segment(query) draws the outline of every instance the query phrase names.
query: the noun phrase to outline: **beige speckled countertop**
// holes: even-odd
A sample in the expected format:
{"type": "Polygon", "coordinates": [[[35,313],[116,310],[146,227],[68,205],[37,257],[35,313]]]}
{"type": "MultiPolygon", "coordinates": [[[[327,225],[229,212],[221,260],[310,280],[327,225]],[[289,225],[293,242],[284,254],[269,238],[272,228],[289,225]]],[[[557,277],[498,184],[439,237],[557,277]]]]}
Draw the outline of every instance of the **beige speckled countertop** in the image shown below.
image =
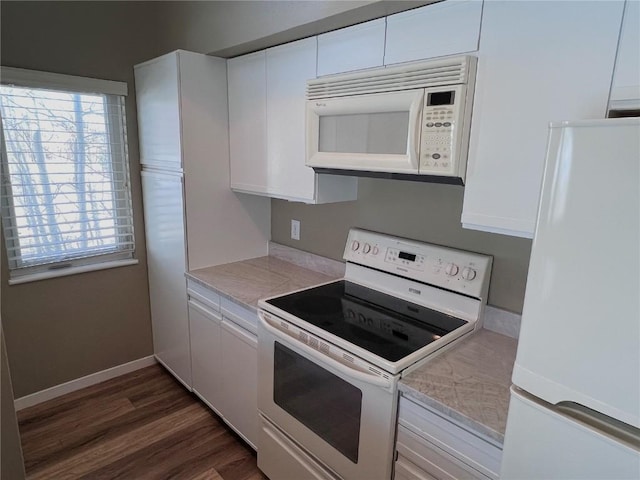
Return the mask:
{"type": "MultiPolygon", "coordinates": [[[[399,388],[403,395],[423,403],[486,436],[502,443],[505,430],[512,371],[518,340],[483,329],[423,365],[409,374],[400,381],[399,388]]],[[[284,247],[275,245],[273,255],[190,271],[187,277],[248,308],[256,311],[258,299],[287,293],[342,277],[341,263],[330,260],[334,264],[327,266],[322,258],[284,247]],[[329,273],[320,273],[314,270],[322,270],[329,273]]]]}
{"type": "Polygon", "coordinates": [[[399,382],[399,389],[403,395],[423,403],[480,433],[503,444],[509,401],[509,391],[517,344],[516,339],[483,329],[460,342],[456,345],[410,373],[399,382]]]}
{"type": "Polygon", "coordinates": [[[247,260],[189,271],[185,276],[247,307],[257,311],[257,304],[259,299],[282,294],[333,280],[339,277],[317,272],[271,256],[265,256],[247,260]]]}

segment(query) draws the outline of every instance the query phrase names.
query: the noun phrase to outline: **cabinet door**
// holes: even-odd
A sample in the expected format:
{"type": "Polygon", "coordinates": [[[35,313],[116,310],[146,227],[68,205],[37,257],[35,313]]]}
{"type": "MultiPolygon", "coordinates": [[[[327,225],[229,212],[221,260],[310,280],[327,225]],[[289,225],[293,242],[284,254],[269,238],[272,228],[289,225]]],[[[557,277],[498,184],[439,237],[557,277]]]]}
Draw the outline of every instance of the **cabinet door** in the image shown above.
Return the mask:
{"type": "MultiPolygon", "coordinates": [[[[240,195],[230,190],[229,136],[236,140],[235,146],[246,149],[240,158],[251,159],[252,164],[237,162],[238,168],[248,175],[254,176],[245,181],[256,183],[260,178],[260,167],[264,171],[265,157],[254,151],[250,144],[250,138],[259,138],[260,130],[253,124],[257,122],[250,109],[236,123],[243,130],[257,129],[253,137],[246,131],[244,136],[228,126],[227,75],[227,63],[224,59],[181,51],[180,55],[181,75],[183,147],[184,159],[188,262],[190,270],[266,255],[270,231],[270,200],[263,197],[240,195]],[[244,120],[249,121],[250,125],[242,125],[244,120]]],[[[231,89],[232,99],[241,100],[255,93],[247,87],[243,92],[231,89]]],[[[231,75],[237,89],[238,80],[235,76],[231,75]]],[[[248,80],[252,80],[251,72],[245,72],[248,80]]],[[[264,128],[264,117],[259,123],[264,128]]],[[[264,86],[264,74],[260,85],[264,86]]],[[[264,112],[264,96],[261,104],[264,112]]]]}
{"type": "Polygon", "coordinates": [[[548,134],[548,122],[558,120],[605,118],[623,6],[623,1],[596,2],[586,1],[565,2],[505,1],[485,2],[478,67],[462,220],[463,227],[532,238],[534,230],[548,134]]]}
{"type": "Polygon", "coordinates": [[[423,469],[440,478],[444,476],[438,471],[443,470],[450,473],[455,478],[497,478],[500,467],[502,450],[495,442],[483,439],[482,435],[453,423],[449,418],[437,412],[431,411],[428,407],[401,396],[399,402],[397,448],[400,454],[423,469]],[[464,469],[473,475],[459,475],[464,469]]]}
{"type": "Polygon", "coordinates": [[[620,41],[618,49],[611,95],[611,108],[625,108],[625,101],[633,99],[637,105],[640,94],[640,1],[634,0],[627,0],[625,7],[624,17],[620,37],[620,41]]]}
{"type": "Polygon", "coordinates": [[[396,465],[404,466],[406,470],[413,471],[416,479],[425,479],[435,478],[443,480],[470,479],[489,480],[489,478],[465,463],[462,458],[458,458],[445,451],[406,428],[399,425],[397,435],[397,444],[398,458],[396,465]]]}
{"type": "Polygon", "coordinates": [[[383,66],[386,20],[382,18],[328,33],[318,36],[318,54],[317,75],[319,76],[383,66]]]}
{"type": "Polygon", "coordinates": [[[268,171],[266,153],[267,149],[266,82],[266,59],[265,50],[228,60],[228,92],[230,155],[230,185],[232,189],[252,193],[268,194],[268,171]]]}
{"type": "Polygon", "coordinates": [[[149,285],[154,354],[159,361],[184,384],[191,390],[191,365],[186,284],[184,273],[186,269],[186,252],[183,205],[183,184],[180,174],[150,173],[143,170],[142,177],[149,285]]]}
{"type": "Polygon", "coordinates": [[[193,390],[215,411],[220,415],[221,409],[223,392],[222,383],[222,371],[220,335],[221,328],[220,324],[222,320],[220,313],[212,310],[199,302],[189,300],[189,314],[192,362],[193,390]]]}
{"type": "Polygon", "coordinates": [[[140,162],[144,165],[176,170],[182,167],[180,128],[179,73],[178,56],[175,52],[157,58],[134,67],[139,136],[140,142],[140,162]]]}
{"type": "Polygon", "coordinates": [[[315,198],[315,175],[313,170],[305,165],[306,80],[316,77],[317,38],[313,37],[268,49],[266,53],[267,102],[267,144],[268,182],[272,194],[277,197],[312,202],[315,198]]]}
{"type": "Polygon", "coordinates": [[[221,326],[222,388],[224,392],[222,407],[223,418],[255,449],[256,448],[259,425],[257,407],[257,337],[225,318],[221,326]]]}
{"type": "Polygon", "coordinates": [[[482,0],[447,0],[447,1],[404,12],[387,17],[386,40],[384,61],[385,65],[469,52],[478,50],[478,43],[482,12],[482,0]]]}

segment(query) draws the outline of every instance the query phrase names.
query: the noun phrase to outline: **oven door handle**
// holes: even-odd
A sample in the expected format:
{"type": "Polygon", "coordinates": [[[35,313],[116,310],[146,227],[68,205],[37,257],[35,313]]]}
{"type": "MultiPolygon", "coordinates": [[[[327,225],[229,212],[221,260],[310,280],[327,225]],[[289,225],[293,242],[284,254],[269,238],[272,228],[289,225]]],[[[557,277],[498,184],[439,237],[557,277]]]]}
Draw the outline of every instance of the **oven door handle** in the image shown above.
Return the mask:
{"type": "Polygon", "coordinates": [[[336,356],[323,353],[314,349],[301,341],[291,332],[283,328],[278,324],[260,312],[258,316],[261,324],[265,329],[273,335],[280,338],[286,338],[292,341],[296,348],[302,350],[305,354],[319,362],[330,366],[345,375],[368,384],[373,385],[392,391],[393,387],[393,383],[391,379],[386,379],[359,366],[353,364],[336,356]]]}

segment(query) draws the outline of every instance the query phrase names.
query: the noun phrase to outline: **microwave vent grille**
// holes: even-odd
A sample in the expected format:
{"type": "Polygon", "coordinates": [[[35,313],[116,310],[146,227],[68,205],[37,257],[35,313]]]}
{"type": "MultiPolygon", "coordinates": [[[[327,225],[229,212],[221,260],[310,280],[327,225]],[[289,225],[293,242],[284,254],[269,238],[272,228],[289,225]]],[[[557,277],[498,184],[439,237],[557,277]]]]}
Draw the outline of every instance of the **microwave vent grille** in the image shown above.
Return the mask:
{"type": "Polygon", "coordinates": [[[472,62],[476,61],[475,57],[466,56],[416,63],[345,74],[334,75],[307,81],[307,98],[311,100],[323,98],[384,92],[467,83],[472,67],[472,62]]]}

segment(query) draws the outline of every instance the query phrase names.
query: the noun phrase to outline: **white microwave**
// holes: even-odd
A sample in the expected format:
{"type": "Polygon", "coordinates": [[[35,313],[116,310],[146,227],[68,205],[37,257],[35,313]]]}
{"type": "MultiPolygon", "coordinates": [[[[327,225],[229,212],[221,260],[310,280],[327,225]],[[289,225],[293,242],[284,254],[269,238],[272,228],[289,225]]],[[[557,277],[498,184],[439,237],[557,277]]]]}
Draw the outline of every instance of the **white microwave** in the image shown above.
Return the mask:
{"type": "Polygon", "coordinates": [[[321,173],[390,178],[448,183],[463,185],[465,178],[476,66],[476,58],[471,56],[458,56],[442,59],[318,78],[307,82],[306,127],[306,165],[321,173]]]}

